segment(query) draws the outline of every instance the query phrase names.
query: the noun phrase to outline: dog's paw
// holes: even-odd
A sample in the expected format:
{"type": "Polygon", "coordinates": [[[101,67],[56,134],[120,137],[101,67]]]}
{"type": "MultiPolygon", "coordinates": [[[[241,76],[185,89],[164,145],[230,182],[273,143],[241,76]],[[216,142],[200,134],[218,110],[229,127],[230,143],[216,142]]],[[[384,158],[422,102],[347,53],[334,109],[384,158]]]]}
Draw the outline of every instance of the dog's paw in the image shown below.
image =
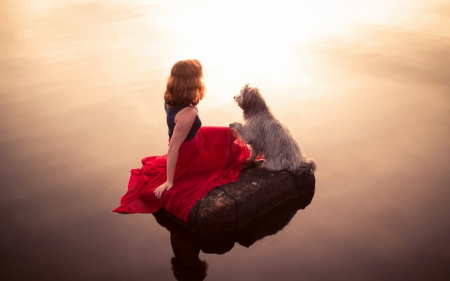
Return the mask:
{"type": "Polygon", "coordinates": [[[235,122],[231,124],[230,123],[229,128],[234,130],[238,130],[242,129],[242,124],[237,122],[235,122]]]}
{"type": "Polygon", "coordinates": [[[251,158],[247,159],[247,161],[252,162],[253,162],[255,166],[263,166],[265,161],[265,160],[260,158],[258,159],[249,159],[251,158]]]}

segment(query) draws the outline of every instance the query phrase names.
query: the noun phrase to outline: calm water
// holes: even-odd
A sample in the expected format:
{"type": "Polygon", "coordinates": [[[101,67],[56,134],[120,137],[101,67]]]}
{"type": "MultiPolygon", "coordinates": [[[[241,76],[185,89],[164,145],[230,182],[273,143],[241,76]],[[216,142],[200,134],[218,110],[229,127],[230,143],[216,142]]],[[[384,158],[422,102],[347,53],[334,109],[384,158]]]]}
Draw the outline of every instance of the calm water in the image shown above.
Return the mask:
{"type": "Polygon", "coordinates": [[[48,0],[44,1],[6,0],[0,4],[0,218],[1,280],[175,280],[170,261],[173,256],[169,231],[159,225],[152,215],[121,215],[110,213],[125,191],[130,169],[139,166],[141,157],[166,153],[167,140],[162,99],[166,78],[173,63],[180,59],[197,58],[204,64],[207,98],[198,106],[204,125],[224,125],[241,120],[241,113],[232,98],[245,83],[259,87],[275,115],[288,125],[306,154],[318,161],[316,193],[310,205],[295,214],[283,230],[259,240],[248,248],[237,244],[228,252],[221,255],[200,253],[200,258],[209,264],[206,280],[444,280],[450,275],[450,155],[450,1],[389,0],[297,1],[265,5],[250,1],[222,4],[218,1],[133,1],[109,0],[48,0]]]}

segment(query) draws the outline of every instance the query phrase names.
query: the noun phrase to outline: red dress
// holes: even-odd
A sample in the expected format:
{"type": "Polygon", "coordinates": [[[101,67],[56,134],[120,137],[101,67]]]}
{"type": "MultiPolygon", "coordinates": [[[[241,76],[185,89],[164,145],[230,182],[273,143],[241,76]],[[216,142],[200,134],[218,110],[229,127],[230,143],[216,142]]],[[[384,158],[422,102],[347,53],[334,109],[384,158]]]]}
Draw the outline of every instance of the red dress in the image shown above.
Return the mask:
{"type": "Polygon", "coordinates": [[[143,166],[139,169],[132,169],[127,192],[121,199],[121,205],[112,212],[125,213],[153,213],[162,207],[184,221],[188,221],[189,212],[198,200],[204,197],[215,187],[237,181],[241,171],[241,165],[245,163],[250,155],[247,145],[234,137],[231,130],[226,127],[201,127],[198,131],[197,136],[182,143],[180,147],[174,178],[174,185],[169,191],[165,191],[160,199],[155,198],[154,190],[166,181],[166,171],[167,155],[145,157],[142,161],[143,166]]]}

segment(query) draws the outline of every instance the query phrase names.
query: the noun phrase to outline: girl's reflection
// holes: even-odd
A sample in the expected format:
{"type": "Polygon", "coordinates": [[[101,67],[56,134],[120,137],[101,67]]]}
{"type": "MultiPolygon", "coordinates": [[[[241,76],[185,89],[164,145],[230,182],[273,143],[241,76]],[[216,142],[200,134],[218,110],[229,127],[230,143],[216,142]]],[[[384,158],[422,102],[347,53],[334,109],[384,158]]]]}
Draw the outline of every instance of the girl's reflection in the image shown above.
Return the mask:
{"type": "Polygon", "coordinates": [[[234,246],[236,242],[245,247],[249,247],[259,240],[267,236],[274,235],[285,227],[291,220],[299,209],[303,209],[310,204],[315,192],[308,192],[280,206],[275,210],[271,210],[252,222],[233,231],[223,233],[201,234],[189,232],[163,211],[158,211],[154,215],[158,223],[170,231],[170,239],[174,255],[171,261],[173,274],[178,281],[191,280],[203,280],[207,277],[208,264],[199,258],[200,251],[211,254],[223,254],[231,250],[234,246]]]}
{"type": "Polygon", "coordinates": [[[173,273],[176,279],[180,281],[189,280],[204,280],[207,274],[208,264],[204,261],[199,259],[200,247],[198,242],[193,239],[191,239],[187,236],[183,236],[179,234],[172,232],[170,238],[171,243],[173,251],[175,256],[171,260],[173,273]]]}

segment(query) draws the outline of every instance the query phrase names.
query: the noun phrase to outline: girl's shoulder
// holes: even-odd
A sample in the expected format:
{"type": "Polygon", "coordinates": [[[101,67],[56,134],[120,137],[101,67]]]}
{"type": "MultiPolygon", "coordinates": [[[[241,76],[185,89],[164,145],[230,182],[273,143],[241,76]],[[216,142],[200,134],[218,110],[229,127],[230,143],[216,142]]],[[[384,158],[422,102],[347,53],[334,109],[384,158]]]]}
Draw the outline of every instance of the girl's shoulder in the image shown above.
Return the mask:
{"type": "Polygon", "coordinates": [[[196,107],[189,106],[185,106],[178,111],[178,112],[182,114],[183,115],[197,115],[198,111],[196,107]]]}
{"type": "Polygon", "coordinates": [[[192,106],[188,104],[186,105],[175,106],[171,106],[165,103],[164,102],[164,107],[166,112],[178,112],[187,108],[191,108],[197,112],[198,112],[198,110],[197,106],[192,106]]]}

